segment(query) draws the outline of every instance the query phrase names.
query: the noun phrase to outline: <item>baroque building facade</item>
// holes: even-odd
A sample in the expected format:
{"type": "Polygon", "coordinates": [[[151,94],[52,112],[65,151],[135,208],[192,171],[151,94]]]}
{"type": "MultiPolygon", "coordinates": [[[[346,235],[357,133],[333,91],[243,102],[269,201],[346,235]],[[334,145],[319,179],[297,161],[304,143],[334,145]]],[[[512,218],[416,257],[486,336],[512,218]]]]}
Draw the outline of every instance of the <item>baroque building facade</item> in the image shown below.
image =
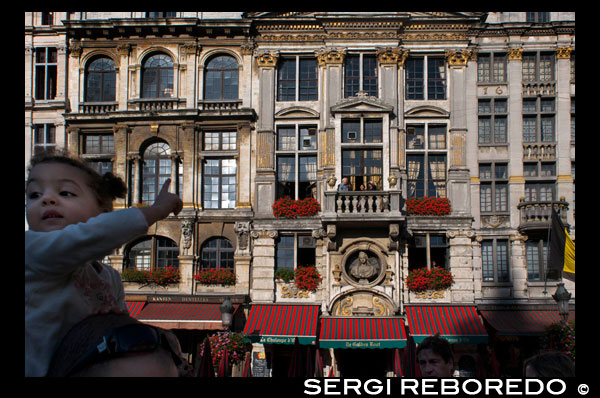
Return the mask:
{"type": "MultiPolygon", "coordinates": [[[[557,316],[552,295],[560,278],[545,273],[551,207],[556,209],[575,240],[575,17],[570,12],[378,13],[263,13],[25,12],[25,164],[38,151],[62,147],[92,163],[100,171],[111,171],[127,182],[128,196],[115,202],[115,209],[151,204],[165,179],[172,178],[171,191],[182,197],[183,211],[151,226],[146,235],[123,246],[106,259],[116,270],[178,268],[181,280],[165,287],[123,281],[131,314],[146,322],[175,330],[192,364],[198,360],[197,348],[207,333],[223,329],[217,307],[228,296],[235,307],[232,329],[252,336],[256,370],[262,362],[269,376],[286,374],[296,337],[324,357],[326,370],[344,376],[366,373],[355,365],[368,360],[376,377],[393,374],[393,351],[436,331],[454,343],[457,370],[466,374],[484,369],[495,351],[504,374],[512,374],[526,355],[539,348],[542,327],[557,316]],[[405,279],[414,269],[442,267],[453,273],[454,285],[444,291],[417,293],[409,291],[405,279]],[[311,197],[321,204],[317,215],[292,219],[274,217],[272,204],[284,195],[298,200],[311,197]],[[313,264],[323,279],[315,291],[300,290],[276,277],[278,269],[293,270],[313,264]],[[447,197],[452,213],[438,216],[407,214],[406,200],[423,197],[447,197]],[[207,269],[231,270],[237,278],[234,285],[206,285],[194,280],[194,274],[207,269]],[[388,321],[399,335],[380,335],[368,325],[374,318],[388,321]],[[309,331],[269,330],[271,323],[294,325],[301,313],[309,331]],[[337,332],[355,327],[372,330],[363,337],[344,337],[337,332]],[[417,317],[432,313],[427,331],[419,331],[417,317]],[[343,178],[348,178],[348,192],[336,189],[343,178]],[[515,327],[502,324],[503,317],[519,320],[515,327]],[[472,322],[473,331],[457,330],[472,322]],[[360,191],[371,181],[375,190],[360,191]]],[[[575,283],[565,281],[574,310],[575,283]]]]}

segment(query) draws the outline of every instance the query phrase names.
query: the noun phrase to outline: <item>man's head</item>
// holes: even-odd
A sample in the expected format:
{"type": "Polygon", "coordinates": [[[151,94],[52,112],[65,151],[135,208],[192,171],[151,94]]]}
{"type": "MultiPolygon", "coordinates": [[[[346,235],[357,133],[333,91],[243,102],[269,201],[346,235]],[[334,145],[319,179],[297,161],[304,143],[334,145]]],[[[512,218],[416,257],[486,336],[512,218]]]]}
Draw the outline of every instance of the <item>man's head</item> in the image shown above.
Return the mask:
{"type": "Polygon", "coordinates": [[[127,315],[117,314],[100,314],[86,318],[71,329],[62,340],[55,352],[47,376],[85,376],[108,377],[114,376],[131,377],[177,377],[181,374],[182,362],[178,347],[173,347],[173,340],[167,337],[168,331],[143,324],[127,315]]]}
{"type": "Polygon", "coordinates": [[[345,177],[343,179],[342,177],[342,182],[344,185],[348,185],[348,179],[349,178],[345,177]]]}
{"type": "Polygon", "coordinates": [[[426,338],[418,347],[417,350],[417,362],[420,367],[421,374],[425,377],[452,377],[453,367],[454,367],[452,350],[449,342],[437,335],[426,338]]]}

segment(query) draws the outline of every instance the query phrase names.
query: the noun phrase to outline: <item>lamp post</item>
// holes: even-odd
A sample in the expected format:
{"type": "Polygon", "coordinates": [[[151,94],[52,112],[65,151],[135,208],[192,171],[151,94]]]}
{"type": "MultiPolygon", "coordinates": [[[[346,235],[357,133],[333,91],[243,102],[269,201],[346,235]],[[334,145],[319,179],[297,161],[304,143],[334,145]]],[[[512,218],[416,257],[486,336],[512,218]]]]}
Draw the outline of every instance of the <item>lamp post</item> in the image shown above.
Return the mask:
{"type": "Polygon", "coordinates": [[[557,288],[555,293],[552,297],[557,303],[560,316],[562,317],[564,321],[567,321],[569,316],[569,301],[571,297],[571,293],[567,291],[565,287],[563,282],[557,283],[557,288]]]}
{"type": "Polygon", "coordinates": [[[219,307],[221,314],[222,323],[223,327],[227,330],[229,330],[232,324],[233,312],[234,307],[229,297],[226,297],[222,304],[219,307]]]}

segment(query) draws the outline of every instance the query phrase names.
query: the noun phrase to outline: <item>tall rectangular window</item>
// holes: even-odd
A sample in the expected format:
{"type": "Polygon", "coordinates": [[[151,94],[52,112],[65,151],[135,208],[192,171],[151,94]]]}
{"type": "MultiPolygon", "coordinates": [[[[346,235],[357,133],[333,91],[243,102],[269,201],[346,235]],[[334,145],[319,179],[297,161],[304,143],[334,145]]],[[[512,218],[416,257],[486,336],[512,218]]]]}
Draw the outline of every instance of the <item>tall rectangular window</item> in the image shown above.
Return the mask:
{"type": "Polygon", "coordinates": [[[477,63],[478,71],[478,83],[506,83],[507,57],[505,53],[489,53],[487,54],[479,54],[477,63]]]}
{"type": "Polygon", "coordinates": [[[114,157],[114,139],[113,134],[104,134],[91,133],[81,135],[81,151],[82,155],[95,170],[101,175],[107,172],[113,172],[113,164],[111,159],[114,157]]]}
{"type": "Polygon", "coordinates": [[[555,53],[537,53],[524,53],[522,57],[522,78],[523,82],[547,82],[554,81],[554,71],[555,53]]]}
{"type": "Polygon", "coordinates": [[[278,101],[306,101],[318,99],[318,86],[317,63],[316,59],[297,56],[289,58],[282,58],[278,67],[277,98],[278,101]]]}
{"type": "Polygon", "coordinates": [[[480,209],[482,213],[503,213],[508,212],[508,163],[492,163],[490,164],[480,164],[479,169],[479,177],[481,182],[480,187],[480,209]]]}
{"type": "Polygon", "coordinates": [[[479,144],[507,144],[507,120],[508,114],[507,99],[503,98],[494,98],[492,99],[479,99],[478,108],[478,138],[479,144]]]}
{"type": "Polygon", "coordinates": [[[43,48],[35,48],[35,99],[42,100],[50,100],[55,98],[57,87],[57,48],[45,47],[43,48]]]}
{"type": "Polygon", "coordinates": [[[446,197],[447,147],[447,125],[443,124],[428,123],[430,124],[407,125],[407,150],[406,155],[408,170],[408,179],[407,198],[424,197],[446,197]]]}
{"type": "Polygon", "coordinates": [[[375,55],[363,54],[347,55],[344,62],[344,96],[347,97],[355,96],[359,91],[365,91],[370,96],[378,97],[378,85],[377,62],[375,55]]]}
{"type": "Polygon", "coordinates": [[[427,56],[416,58],[411,58],[406,61],[406,99],[411,100],[441,100],[446,99],[446,74],[445,61],[444,57],[427,56]]]}
{"type": "Polygon", "coordinates": [[[508,241],[500,239],[495,239],[493,240],[485,240],[481,242],[482,252],[482,264],[483,282],[509,282],[509,264],[508,241]]]}
{"type": "Polygon", "coordinates": [[[276,198],[287,196],[293,199],[302,199],[308,197],[316,197],[317,147],[317,139],[316,126],[294,125],[283,125],[277,127],[277,145],[276,149],[277,169],[277,187],[276,198]]]}
{"type": "Polygon", "coordinates": [[[236,202],[236,178],[237,168],[236,159],[209,158],[205,160],[203,171],[204,183],[203,181],[204,209],[228,209],[235,208],[236,202]]]}
{"type": "Polygon", "coordinates": [[[546,142],[555,142],[555,99],[552,97],[527,97],[523,99],[523,142],[527,143],[546,142]]]}

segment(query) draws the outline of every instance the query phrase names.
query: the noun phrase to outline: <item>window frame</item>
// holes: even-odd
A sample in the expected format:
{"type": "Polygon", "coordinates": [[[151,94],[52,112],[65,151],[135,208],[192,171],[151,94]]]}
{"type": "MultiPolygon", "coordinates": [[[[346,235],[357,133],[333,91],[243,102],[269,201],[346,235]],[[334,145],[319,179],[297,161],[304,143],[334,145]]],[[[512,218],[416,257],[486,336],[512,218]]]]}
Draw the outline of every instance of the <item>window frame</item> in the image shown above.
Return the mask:
{"type": "Polygon", "coordinates": [[[478,54],[477,63],[477,83],[488,84],[502,84],[507,83],[507,78],[508,56],[506,52],[490,52],[488,53],[482,53],[478,54]],[[496,72],[496,65],[502,65],[502,76],[498,79],[496,72]],[[485,70],[484,66],[487,66],[488,77],[487,80],[481,78],[485,70]]]}
{"type": "Polygon", "coordinates": [[[163,141],[155,141],[146,146],[142,155],[140,175],[140,186],[141,188],[139,194],[140,203],[145,203],[149,205],[153,204],[162,186],[167,179],[171,177],[173,166],[173,160],[171,157],[171,149],[169,144],[163,141]],[[151,185],[146,184],[146,179],[151,176],[153,177],[154,194],[152,199],[150,199],[151,191],[146,191],[146,187],[151,185]],[[161,167],[161,160],[168,160],[169,168],[168,174],[160,173],[161,167]],[[146,174],[146,169],[150,168],[146,164],[147,159],[155,162],[153,167],[155,172],[146,174]],[[160,143],[160,149],[164,154],[155,153],[154,148],[159,146],[160,143]]]}
{"type": "Polygon", "coordinates": [[[277,69],[277,74],[276,101],[280,102],[291,101],[299,102],[302,101],[319,101],[319,69],[317,59],[313,56],[299,54],[297,55],[286,55],[281,57],[277,69]],[[285,68],[289,65],[293,65],[293,80],[291,77],[292,72],[287,72],[284,77],[285,68]],[[310,63],[315,65],[308,65],[309,77],[304,77],[303,67],[310,63]],[[291,95],[292,90],[294,92],[293,99],[291,95]],[[284,89],[286,94],[282,93],[284,89]]]}
{"type": "Polygon", "coordinates": [[[316,239],[306,232],[282,232],[275,241],[275,270],[282,269],[288,269],[295,270],[302,266],[307,266],[316,265],[316,239]],[[301,249],[312,250],[311,258],[314,258],[312,264],[300,264],[301,249]],[[291,252],[292,260],[292,267],[279,265],[279,260],[283,251],[291,252]],[[300,248],[300,239],[304,238],[311,238],[313,247],[300,248]],[[281,247],[281,242],[282,238],[292,238],[294,244],[281,247]]]}
{"type": "Polygon", "coordinates": [[[316,197],[316,193],[318,161],[318,125],[309,123],[283,123],[276,125],[276,143],[275,147],[276,169],[276,199],[286,196],[296,200],[308,197],[316,197]],[[301,159],[306,158],[314,159],[314,180],[308,179],[301,179],[301,159]],[[282,181],[280,162],[281,159],[292,159],[293,169],[290,174],[290,178],[282,181]],[[305,149],[303,137],[310,137],[311,145],[305,149]],[[293,189],[294,195],[285,194],[293,189]],[[307,189],[311,189],[311,194],[307,195],[307,189]],[[306,186],[303,192],[300,191],[303,186],[306,186]],[[285,130],[286,134],[282,134],[285,130]],[[306,134],[302,133],[306,130],[306,134]],[[312,130],[313,134],[309,134],[312,130]],[[293,136],[289,133],[293,132],[293,136]],[[289,184],[293,182],[293,186],[289,184]]]}
{"type": "Polygon", "coordinates": [[[116,64],[113,59],[107,56],[99,56],[95,57],[86,64],[85,73],[85,93],[84,97],[86,102],[116,102],[117,72],[116,64]],[[100,94],[99,99],[90,99],[90,76],[97,75],[100,79],[99,90],[100,94]],[[95,63],[101,61],[108,61],[112,64],[113,70],[106,70],[90,71],[90,67],[95,63]],[[110,80],[106,80],[107,76],[112,76],[112,89],[108,95],[109,98],[105,98],[106,85],[111,84],[110,80]]]}
{"type": "Polygon", "coordinates": [[[508,115],[508,98],[504,97],[480,97],[478,100],[478,146],[495,145],[508,145],[509,128],[508,115]],[[486,136],[482,128],[482,120],[489,120],[489,141],[484,140],[486,136]],[[501,120],[504,121],[504,140],[498,135],[500,135],[497,122],[501,120]],[[504,112],[498,112],[496,104],[504,102],[505,104],[504,112]],[[489,113],[482,109],[482,104],[489,101],[489,113]]]}
{"type": "Polygon", "coordinates": [[[35,79],[34,98],[37,100],[52,100],[56,99],[57,92],[58,64],[58,51],[56,47],[36,47],[34,51],[34,61],[35,79]],[[54,58],[54,62],[50,61],[54,58]]]}
{"type": "Polygon", "coordinates": [[[479,163],[480,195],[480,213],[486,215],[506,215],[510,213],[509,203],[510,205],[509,190],[508,161],[493,161],[491,162],[483,162],[479,163]],[[483,209],[484,203],[482,199],[483,193],[482,187],[490,185],[490,206],[491,210],[487,210],[483,209]],[[498,196],[498,186],[503,186],[505,190],[505,195],[503,203],[505,210],[499,209],[498,196]],[[481,169],[484,166],[490,166],[490,178],[486,178],[482,176],[481,169]],[[496,166],[502,166],[506,168],[505,177],[498,177],[496,166]]]}
{"type": "Polygon", "coordinates": [[[174,61],[168,54],[160,52],[155,52],[148,55],[143,61],[141,69],[141,91],[140,95],[142,99],[150,99],[173,98],[174,90],[174,61]],[[163,57],[163,60],[168,60],[167,66],[154,66],[148,67],[147,65],[154,57],[163,57]],[[154,73],[155,82],[151,86],[147,85],[150,71],[154,73]],[[156,89],[157,95],[152,97],[148,91],[150,87],[156,89]],[[165,77],[167,86],[161,91],[162,84],[165,77]],[[168,72],[164,77],[162,72],[168,72]],[[166,91],[170,89],[170,94],[166,91]]]}
{"type": "Polygon", "coordinates": [[[446,61],[443,55],[433,54],[424,54],[422,55],[409,56],[405,63],[405,100],[424,100],[431,101],[448,99],[448,73],[446,61]],[[443,77],[430,77],[430,60],[442,61],[443,67],[443,77]],[[432,83],[437,83],[435,87],[443,87],[443,98],[433,98],[432,83]],[[422,69],[418,71],[412,69],[411,65],[417,61],[421,61],[422,69]],[[421,88],[416,92],[414,88],[421,88]],[[422,99],[420,94],[422,91],[422,99]],[[411,73],[416,76],[412,76],[411,73]]]}
{"type": "Polygon", "coordinates": [[[237,205],[238,183],[238,171],[237,158],[233,156],[216,156],[214,157],[204,157],[202,167],[202,207],[204,211],[211,210],[230,210],[235,209],[237,205]],[[232,176],[234,180],[234,184],[226,184],[227,187],[234,186],[234,197],[233,204],[228,207],[223,207],[223,193],[231,193],[230,191],[226,192],[223,191],[224,183],[224,179],[230,180],[232,176]],[[212,184],[207,184],[208,178],[218,178],[217,207],[207,206],[207,204],[215,202],[213,199],[207,199],[208,193],[213,194],[215,193],[211,191],[207,193],[207,186],[215,186],[212,184]],[[224,167],[231,167],[230,165],[224,166],[223,161],[228,161],[233,164],[235,170],[233,174],[224,174],[224,167]],[[217,167],[219,174],[207,174],[207,167],[217,167]],[[208,162],[218,161],[218,166],[208,166],[208,162]]]}
{"type": "Polygon", "coordinates": [[[197,267],[197,271],[210,269],[225,270],[230,270],[235,272],[235,262],[234,258],[235,252],[235,246],[229,239],[223,236],[214,236],[205,240],[202,244],[199,251],[199,259],[197,267]],[[210,262],[212,259],[208,258],[209,266],[205,265],[205,253],[216,253],[215,263],[215,267],[210,267],[210,262]],[[222,267],[223,261],[222,255],[226,253],[230,253],[231,258],[225,258],[226,263],[231,263],[231,267],[222,267]],[[214,241],[217,243],[217,247],[213,248],[207,245],[214,241]],[[227,242],[230,247],[222,247],[222,242],[227,242]]]}
{"type": "Polygon", "coordinates": [[[49,123],[41,123],[32,125],[33,135],[33,153],[35,154],[46,151],[50,152],[56,150],[56,125],[49,123]],[[43,137],[43,140],[39,139],[43,137]]]}
{"type": "Polygon", "coordinates": [[[178,252],[173,258],[173,262],[176,263],[175,268],[179,269],[179,261],[178,257],[180,253],[179,247],[175,241],[168,237],[160,235],[146,235],[138,239],[137,239],[127,246],[124,261],[123,268],[126,269],[149,270],[162,269],[174,264],[164,264],[164,266],[159,266],[159,262],[161,259],[160,252],[178,252]],[[146,242],[150,242],[149,248],[144,247],[139,249],[145,249],[150,251],[149,267],[138,267],[135,260],[133,262],[131,254],[133,249],[137,246],[146,242]],[[161,246],[159,242],[171,242],[172,246],[161,246]]]}
{"type": "Polygon", "coordinates": [[[221,53],[211,56],[206,63],[204,69],[204,99],[209,101],[230,100],[234,100],[239,99],[239,64],[236,58],[231,55],[221,53]],[[211,67],[211,63],[215,62],[220,58],[227,58],[233,60],[235,64],[235,67],[232,66],[227,68],[211,67]],[[209,92],[209,87],[208,83],[210,73],[214,73],[219,76],[214,80],[219,82],[219,87],[217,91],[209,92]],[[226,84],[227,73],[231,73],[231,84],[226,84]],[[235,95],[232,94],[235,90],[235,95]]]}
{"type": "Polygon", "coordinates": [[[376,54],[370,53],[351,53],[346,55],[344,59],[343,92],[344,98],[348,98],[356,96],[358,92],[365,91],[368,96],[379,97],[379,64],[376,54]],[[374,68],[372,68],[374,75],[367,75],[367,63],[374,63],[374,68]],[[351,63],[358,59],[358,71],[356,71],[355,65],[351,63]],[[358,82],[358,91],[353,88],[357,86],[358,82]],[[355,75],[356,72],[359,74],[355,75]]]}
{"type": "Polygon", "coordinates": [[[485,285],[490,284],[511,284],[511,253],[510,240],[507,238],[499,238],[484,239],[481,243],[482,273],[482,283],[485,285]],[[484,247],[491,243],[491,257],[492,263],[490,264],[486,264],[486,256],[484,247]],[[506,269],[502,270],[502,274],[506,276],[500,279],[500,272],[501,268],[499,265],[499,258],[501,255],[506,262],[506,269]],[[498,245],[500,242],[505,244],[506,248],[505,253],[501,253],[498,249],[498,245]],[[486,270],[489,266],[491,266],[492,279],[486,279],[486,270]]]}

